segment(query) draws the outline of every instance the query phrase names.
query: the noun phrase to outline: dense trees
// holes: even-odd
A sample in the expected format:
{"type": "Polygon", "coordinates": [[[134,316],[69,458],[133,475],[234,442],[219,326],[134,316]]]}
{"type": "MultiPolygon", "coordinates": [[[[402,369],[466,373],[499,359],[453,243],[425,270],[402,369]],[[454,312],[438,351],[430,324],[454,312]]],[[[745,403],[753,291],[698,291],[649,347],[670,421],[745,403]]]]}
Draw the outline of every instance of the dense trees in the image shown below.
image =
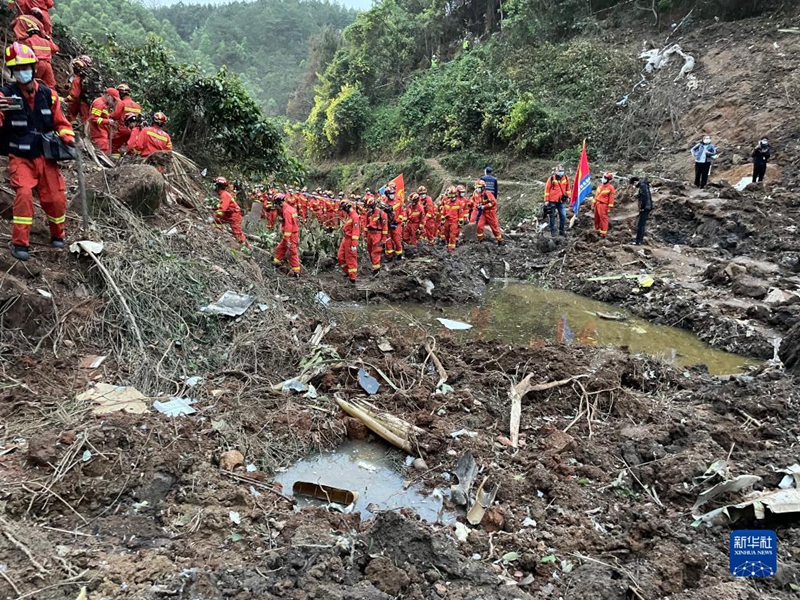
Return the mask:
{"type": "MultiPolygon", "coordinates": [[[[180,61],[194,62],[214,70],[224,66],[241,76],[246,88],[269,115],[284,114],[290,97],[297,90],[298,100],[304,95],[296,87],[306,71],[306,61],[312,37],[326,44],[354,19],[355,13],[327,0],[262,0],[217,5],[177,4],[152,11],[133,0],[94,0],[90,3],[79,0],[59,0],[53,19],[78,35],[87,34],[100,44],[110,38],[122,44],[140,44],[150,33],[159,36],[180,61]]],[[[313,80],[309,86],[303,118],[308,114],[313,93],[313,80]]]]}

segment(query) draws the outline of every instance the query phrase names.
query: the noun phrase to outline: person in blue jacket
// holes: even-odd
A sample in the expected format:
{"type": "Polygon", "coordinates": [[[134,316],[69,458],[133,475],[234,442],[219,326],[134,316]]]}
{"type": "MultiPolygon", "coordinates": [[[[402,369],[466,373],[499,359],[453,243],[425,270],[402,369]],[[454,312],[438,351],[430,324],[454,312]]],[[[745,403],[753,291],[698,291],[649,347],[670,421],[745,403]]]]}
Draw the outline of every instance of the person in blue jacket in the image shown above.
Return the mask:
{"type": "Polygon", "coordinates": [[[486,187],[488,191],[492,192],[495,198],[498,198],[498,182],[497,178],[493,174],[493,170],[491,166],[487,166],[485,169],[484,175],[479,178],[486,183],[486,187]]]}
{"type": "Polygon", "coordinates": [[[718,154],[716,147],[712,143],[711,136],[706,135],[701,142],[699,142],[690,150],[695,160],[695,186],[702,189],[706,186],[711,168],[713,160],[718,154]]]}

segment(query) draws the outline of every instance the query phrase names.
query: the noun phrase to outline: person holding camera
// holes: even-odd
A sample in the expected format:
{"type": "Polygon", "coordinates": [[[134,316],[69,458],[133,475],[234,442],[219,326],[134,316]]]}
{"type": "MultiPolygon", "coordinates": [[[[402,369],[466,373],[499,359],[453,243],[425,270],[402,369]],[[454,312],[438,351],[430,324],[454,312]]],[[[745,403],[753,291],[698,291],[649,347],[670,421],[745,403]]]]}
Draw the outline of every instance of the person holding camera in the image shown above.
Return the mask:
{"type": "Polygon", "coordinates": [[[556,213],[558,213],[559,221],[559,235],[566,238],[566,203],[570,201],[571,189],[569,180],[566,174],[563,165],[558,165],[555,170],[554,174],[549,177],[545,185],[544,200],[544,210],[549,219],[549,227],[551,236],[555,238],[555,223],[556,213]]]}
{"type": "Polygon", "coordinates": [[[47,216],[50,232],[50,245],[56,248],[64,248],[66,209],[65,183],[55,158],[47,155],[46,138],[54,133],[66,146],[74,146],[75,138],[71,125],[63,114],[57,91],[33,79],[38,59],[29,46],[16,42],[5,49],[5,64],[14,78],[0,90],[0,146],[8,158],[10,182],[15,192],[13,208],[12,246],[11,255],[24,262],[29,259],[29,233],[33,223],[34,211],[33,190],[37,191],[42,209],[47,216]]]}

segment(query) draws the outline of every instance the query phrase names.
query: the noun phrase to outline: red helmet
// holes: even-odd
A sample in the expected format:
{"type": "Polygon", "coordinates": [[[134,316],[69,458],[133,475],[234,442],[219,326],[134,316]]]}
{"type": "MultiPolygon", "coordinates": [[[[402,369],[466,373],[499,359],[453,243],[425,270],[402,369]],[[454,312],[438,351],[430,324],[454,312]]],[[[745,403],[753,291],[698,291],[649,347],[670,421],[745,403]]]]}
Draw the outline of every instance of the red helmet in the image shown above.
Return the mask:
{"type": "Polygon", "coordinates": [[[420,194],[426,194],[427,192],[427,188],[424,186],[419,186],[417,192],[420,194]]]}
{"type": "Polygon", "coordinates": [[[36,64],[37,59],[32,49],[28,46],[18,42],[15,42],[7,47],[5,53],[5,63],[7,67],[11,67],[36,64]]]}
{"type": "Polygon", "coordinates": [[[80,68],[84,68],[89,67],[93,65],[93,60],[87,55],[81,55],[73,60],[73,65],[80,68]]]}
{"type": "Polygon", "coordinates": [[[32,7],[30,10],[30,14],[35,16],[37,17],[41,17],[42,15],[42,10],[38,7],[32,7]]]}
{"type": "Polygon", "coordinates": [[[603,174],[603,177],[609,181],[611,181],[613,178],[614,177],[612,172],[608,171],[603,174]]]}
{"type": "Polygon", "coordinates": [[[486,184],[484,180],[480,179],[476,181],[474,185],[475,189],[484,189],[486,188],[486,184]]]}
{"type": "Polygon", "coordinates": [[[168,120],[167,116],[162,112],[156,112],[153,116],[152,121],[157,124],[162,125],[166,124],[168,120]]]}
{"type": "Polygon", "coordinates": [[[221,188],[227,188],[229,184],[228,180],[224,177],[218,176],[213,181],[213,183],[217,186],[221,188]]]}

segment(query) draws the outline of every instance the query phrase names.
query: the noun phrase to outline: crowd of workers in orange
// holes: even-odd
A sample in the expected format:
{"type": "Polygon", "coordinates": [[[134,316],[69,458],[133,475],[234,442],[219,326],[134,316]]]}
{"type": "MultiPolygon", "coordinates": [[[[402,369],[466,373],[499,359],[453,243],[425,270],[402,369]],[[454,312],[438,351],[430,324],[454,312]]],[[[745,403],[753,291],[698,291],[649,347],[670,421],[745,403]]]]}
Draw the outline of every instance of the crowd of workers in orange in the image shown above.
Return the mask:
{"type": "MultiPolygon", "coordinates": [[[[301,269],[298,246],[301,226],[314,220],[327,230],[341,229],[341,241],[337,256],[340,267],[351,283],[355,283],[358,275],[358,251],[362,241],[368,256],[373,276],[379,273],[383,264],[403,260],[406,247],[444,245],[451,254],[455,249],[466,223],[476,223],[477,241],[483,242],[486,228],[490,229],[497,244],[504,245],[503,234],[498,222],[496,194],[487,188],[487,183],[496,186],[496,180],[488,173],[488,180],[477,179],[471,192],[462,185],[450,185],[438,200],[429,195],[425,187],[421,186],[405,200],[403,190],[398,190],[396,184],[391,183],[377,192],[338,194],[318,188],[314,191],[287,187],[282,190],[259,186],[250,193],[250,200],[262,204],[262,216],[268,228],[279,227],[282,235],[273,255],[276,267],[286,266],[290,276],[299,277],[301,269]]],[[[240,242],[247,243],[242,227],[242,211],[231,193],[231,185],[224,177],[217,177],[214,182],[219,201],[215,214],[216,224],[230,224],[233,235],[240,242]]]]}
{"type": "Polygon", "coordinates": [[[108,88],[97,97],[93,86],[87,85],[87,71],[92,67],[92,59],[84,54],[72,60],[72,76],[62,91],[69,91],[64,102],[60,97],[52,63],[53,55],[61,50],[51,39],[52,29],[49,11],[53,8],[53,0],[13,0],[12,5],[18,12],[10,24],[16,41],[5,48],[5,64],[13,78],[0,89],[0,152],[9,156],[10,182],[15,191],[11,251],[13,257],[24,261],[30,258],[30,230],[33,223],[35,190],[49,222],[51,247],[64,248],[66,212],[66,186],[57,162],[74,155],[75,132],[88,125],[88,133],[92,143],[98,150],[112,158],[130,154],[145,158],[156,152],[171,152],[171,138],[164,128],[168,117],[162,112],[154,112],[150,126],[143,123],[141,106],[132,98],[130,87],[124,83],[108,88]]]}

